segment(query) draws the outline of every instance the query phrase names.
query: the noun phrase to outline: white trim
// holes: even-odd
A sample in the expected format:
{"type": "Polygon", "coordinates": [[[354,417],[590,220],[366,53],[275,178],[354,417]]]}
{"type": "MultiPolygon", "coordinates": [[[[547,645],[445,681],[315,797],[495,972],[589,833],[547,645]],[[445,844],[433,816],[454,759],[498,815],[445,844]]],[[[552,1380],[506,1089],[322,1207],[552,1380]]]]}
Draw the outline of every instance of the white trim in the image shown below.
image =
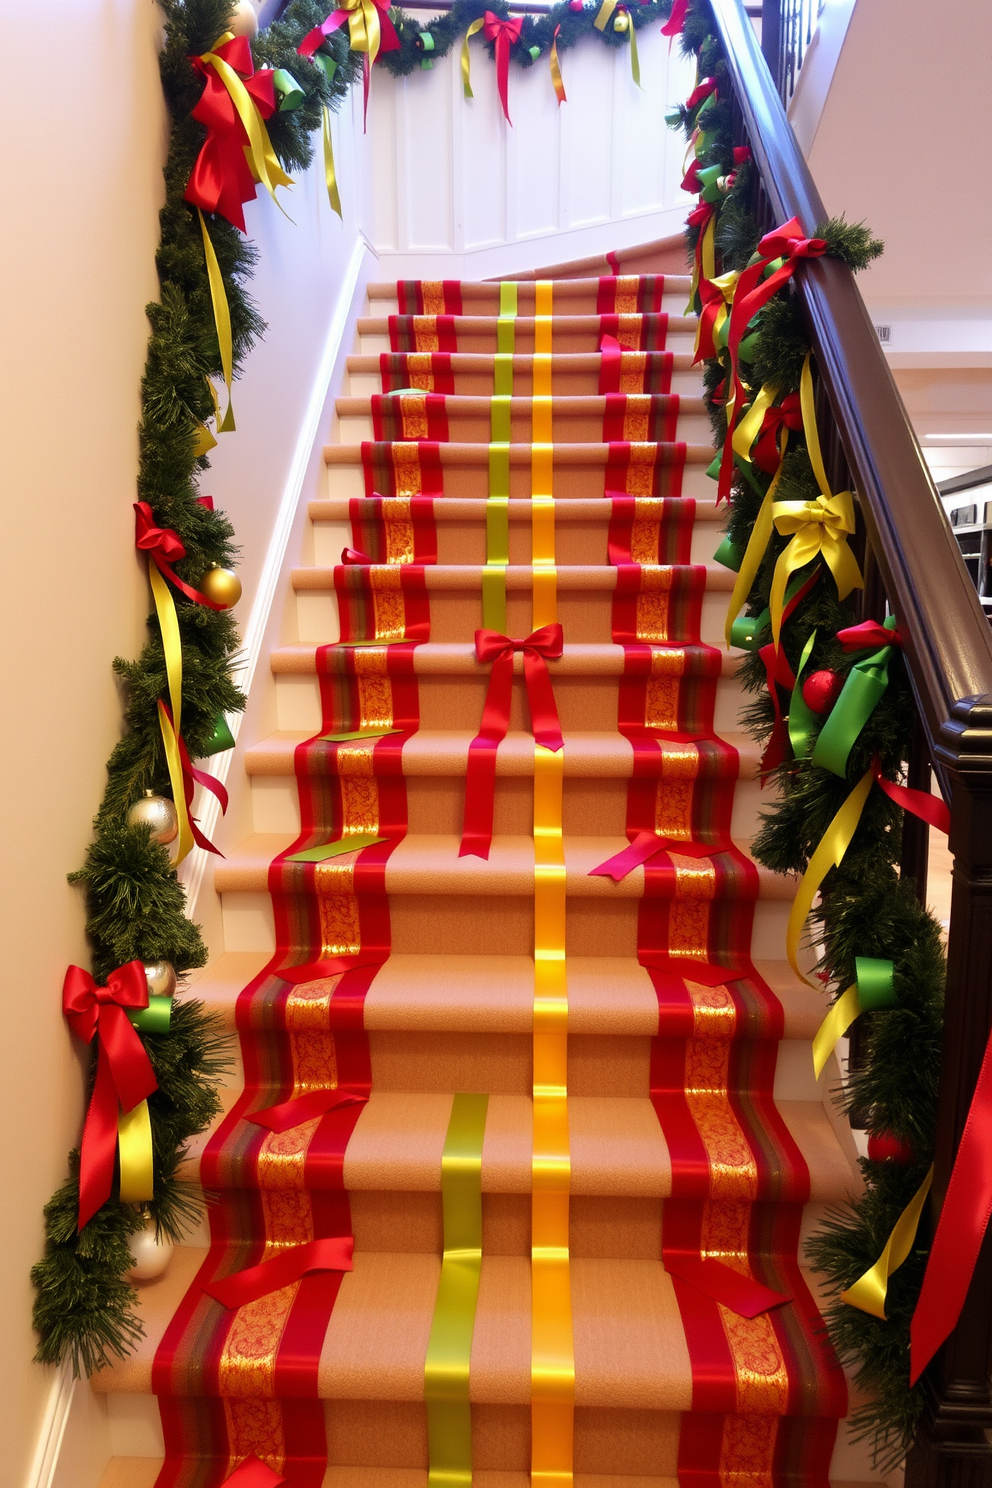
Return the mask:
{"type": "Polygon", "coordinates": [[[58,1368],[51,1383],[49,1396],[39,1433],[34,1457],[23,1488],[51,1488],[54,1478],[76,1388],[78,1381],[64,1364],[58,1368]]]}
{"type": "MultiPolygon", "coordinates": [[[[244,632],[240,659],[233,670],[232,681],[248,695],[259,663],[307,473],[325,415],[328,390],[344,346],[346,335],[357,314],[357,303],[364,294],[367,276],[366,259],[376,255],[363,234],[359,234],[344,276],[292,460],[276,516],[255,599],[244,632]]],[[[193,917],[209,856],[203,849],[195,848],[178,872],[186,888],[188,916],[193,917]]],[[[206,793],[199,805],[199,824],[207,837],[212,839],[221,812],[218,801],[206,793]]],[[[230,750],[218,758],[210,773],[225,784],[235,751],[230,750]]],[[[239,714],[227,718],[232,735],[237,743],[243,715],[239,714]]]]}

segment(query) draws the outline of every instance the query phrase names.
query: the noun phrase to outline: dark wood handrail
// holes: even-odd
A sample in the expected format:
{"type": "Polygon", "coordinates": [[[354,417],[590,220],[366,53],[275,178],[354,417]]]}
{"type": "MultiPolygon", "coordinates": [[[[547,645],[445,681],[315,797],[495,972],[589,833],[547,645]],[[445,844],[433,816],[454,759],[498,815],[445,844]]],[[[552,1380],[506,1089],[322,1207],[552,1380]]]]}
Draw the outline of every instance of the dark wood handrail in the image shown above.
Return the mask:
{"type": "MultiPolygon", "coordinates": [[[[913,684],[934,764],[962,770],[992,770],[992,632],[959,553],[937,493],[851,272],[837,260],[825,259],[806,261],[796,278],[809,315],[814,352],[855,483],[867,529],[891,603],[905,632],[913,684]],[[966,706],[971,699],[989,708],[966,706]]],[[[764,188],[778,223],[796,216],[809,234],[827,215],[763,58],[753,29],[737,0],[711,0],[730,71],[764,188]]]]}

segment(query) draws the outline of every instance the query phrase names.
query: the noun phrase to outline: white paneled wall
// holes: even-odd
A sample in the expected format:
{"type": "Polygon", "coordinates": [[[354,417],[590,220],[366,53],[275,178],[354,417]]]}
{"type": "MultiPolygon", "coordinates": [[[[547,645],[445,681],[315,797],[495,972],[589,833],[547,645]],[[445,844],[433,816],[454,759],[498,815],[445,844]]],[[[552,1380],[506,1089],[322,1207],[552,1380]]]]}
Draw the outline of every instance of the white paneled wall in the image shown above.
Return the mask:
{"type": "Polygon", "coordinates": [[[692,89],[692,68],[652,25],[638,32],[642,90],[632,82],[628,49],[610,49],[590,38],[560,56],[568,100],[559,108],[551,83],[547,56],[528,70],[511,63],[509,89],[511,128],[501,115],[493,64],[478,38],[471,41],[473,100],[463,99],[460,69],[460,44],[430,69],[396,80],[380,67],[375,70],[368,116],[373,206],[369,234],[389,274],[432,273],[447,277],[495,272],[624,246],[679,231],[691,200],[679,190],[685,141],[666,128],[664,114],[692,89]]]}

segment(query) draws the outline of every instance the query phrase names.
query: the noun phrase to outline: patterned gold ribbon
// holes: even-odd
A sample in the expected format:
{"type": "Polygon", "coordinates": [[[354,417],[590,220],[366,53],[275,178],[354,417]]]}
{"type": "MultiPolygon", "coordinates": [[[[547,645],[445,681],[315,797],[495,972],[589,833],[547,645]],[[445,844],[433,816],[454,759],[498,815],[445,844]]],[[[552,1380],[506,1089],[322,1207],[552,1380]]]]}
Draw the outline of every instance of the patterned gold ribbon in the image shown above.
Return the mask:
{"type": "Polygon", "coordinates": [[[473,1468],[469,1368],[481,1269],[482,1245],[481,1164],[489,1096],[485,1094],[455,1094],[442,1157],[441,1187],[444,1241],[442,1264],[425,1364],[425,1388],[429,1444],[429,1488],[471,1488],[473,1468]]]}

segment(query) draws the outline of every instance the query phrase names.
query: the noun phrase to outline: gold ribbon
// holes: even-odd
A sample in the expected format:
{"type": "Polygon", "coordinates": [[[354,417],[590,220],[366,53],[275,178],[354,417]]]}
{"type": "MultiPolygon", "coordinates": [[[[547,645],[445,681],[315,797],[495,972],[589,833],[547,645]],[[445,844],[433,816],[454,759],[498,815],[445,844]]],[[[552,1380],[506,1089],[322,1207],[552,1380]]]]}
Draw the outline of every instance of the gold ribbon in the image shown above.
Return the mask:
{"type": "Polygon", "coordinates": [[[455,1094],[442,1156],[441,1181],[444,1245],[440,1276],[425,1363],[425,1385],[429,1446],[429,1488],[471,1488],[473,1463],[469,1371],[482,1258],[481,1163],[488,1103],[487,1094],[455,1094]]]}
{"type": "Polygon", "coordinates": [[[772,513],[773,523],[781,536],[791,535],[791,541],[778,558],[773,576],[769,604],[774,645],[779,645],[785,591],[791,574],[821,554],[835,577],[839,598],[844,599],[854,588],[863,588],[863,578],[846,539],[855,531],[853,496],[849,490],[834,495],[830,490],[823,464],[816,425],[810,359],[807,353],[802,372],[800,396],[804,430],[810,462],[821,493],[815,501],[779,501],[774,504],[772,513]]]}
{"type": "Polygon", "coordinates": [[[932,1165],[918,1190],[900,1215],[878,1260],[850,1287],[840,1293],[840,1300],[884,1321],[888,1280],[908,1257],[911,1251],[924,1205],[932,1183],[934,1171],[932,1165]]]}
{"type": "Polygon", "coordinates": [[[118,1118],[118,1145],[120,1164],[119,1198],[123,1202],[143,1202],[154,1198],[152,1130],[147,1100],[142,1100],[129,1112],[120,1112],[118,1118]]]}
{"type": "Polygon", "coordinates": [[[461,54],[461,71],[463,87],[463,96],[467,99],[474,97],[470,81],[470,62],[469,39],[481,29],[485,23],[485,17],[479,17],[469,25],[464,38],[461,54]]]}
{"type": "Polygon", "coordinates": [[[159,723],[179,827],[175,865],[180,864],[192,849],[194,843],[185,796],[183,773],[178,744],[178,736],[181,731],[182,685],[182,645],[175,603],[170,587],[154,563],[149,559],[148,572],[162,640],[172,718],[171,722],[160,702],[158,709],[159,723]]]}
{"type": "Polygon", "coordinates": [[[781,477],[789,430],[785,429],[779,466],[765,495],[752,529],[740,568],[737,574],[727,613],[725,624],[726,644],[730,647],[733,624],[744,605],[753,587],[773,530],[772,514],[775,495],[781,477]]]}
{"type": "MultiPolygon", "coordinates": [[[[214,321],[219,345],[223,375],[228,397],[228,407],[222,423],[218,421],[219,432],[230,432],[235,430],[232,399],[233,369],[233,343],[229,307],[221,271],[202,211],[197,208],[203,242],[214,321]]],[[[215,402],[215,414],[219,411],[215,402]]]]}
{"type": "MultiPolygon", "coordinates": [[[[751,448],[761,429],[766,411],[775,403],[778,393],[778,388],[766,382],[761,388],[742,417],[735,430],[732,440],[732,447],[735,453],[747,463],[751,463],[751,448]]],[[[784,455],[784,446],[780,451],[780,455],[784,455]]],[[[786,438],[789,432],[785,429],[786,438]]]]}
{"type": "Polygon", "coordinates": [[[874,780],[873,771],[869,769],[851,792],[833,818],[811,858],[800,882],[791,910],[787,928],[786,946],[789,963],[798,978],[810,986],[815,986],[801,972],[798,965],[798,951],[802,930],[824,877],[832,868],[840,866],[852,839],[874,780]]]}
{"type": "MultiPolygon", "coordinates": [[[[274,151],[264,122],[255,103],[237,72],[216,52],[216,48],[233,39],[234,33],[227,30],[214,44],[212,49],[197,58],[202,64],[212,66],[230,96],[248,138],[248,143],[245,147],[246,157],[255,181],[265,186],[277,206],[276,187],[294,185],[293,180],[283,172],[274,151]]],[[[352,3],[370,4],[372,0],[352,0],[352,3]]],[[[351,9],[347,1],[342,8],[351,9]]]]}
{"type": "Polygon", "coordinates": [[[553,491],[552,341],[553,285],[551,281],[538,281],[535,286],[535,322],[532,382],[532,439],[531,452],[532,474],[532,629],[557,622],[557,571],[555,561],[555,507],[553,491]]]}
{"type": "Polygon", "coordinates": [[[331,110],[325,105],[323,111],[323,153],[326,187],[330,206],[342,220],[343,216],[336,174],[331,133],[331,110]]]}
{"type": "Polygon", "coordinates": [[[833,1004],[821,1024],[814,1038],[812,1048],[814,1072],[817,1079],[837,1044],[862,1011],[857,984],[853,983],[833,1004]]]}
{"type": "Polygon", "coordinates": [[[616,7],[618,0],[604,0],[594,22],[595,28],[601,31],[604,31],[616,7]]]}

